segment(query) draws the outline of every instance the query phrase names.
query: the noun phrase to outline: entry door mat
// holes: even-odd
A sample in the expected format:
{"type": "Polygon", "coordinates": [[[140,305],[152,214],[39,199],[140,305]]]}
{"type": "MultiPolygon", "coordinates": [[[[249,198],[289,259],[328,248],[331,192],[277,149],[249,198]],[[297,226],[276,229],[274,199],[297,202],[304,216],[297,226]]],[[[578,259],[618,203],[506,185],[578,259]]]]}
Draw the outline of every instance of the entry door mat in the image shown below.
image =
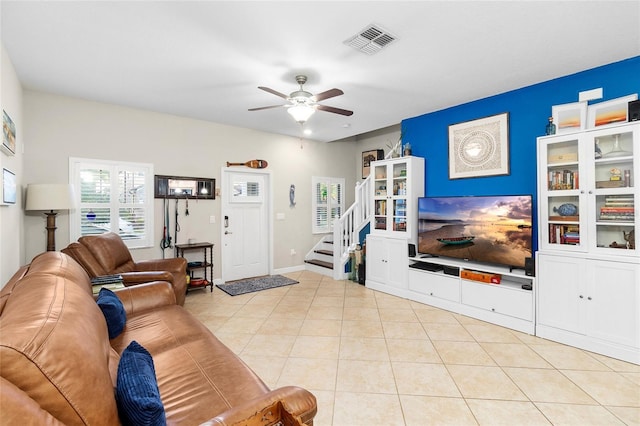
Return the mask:
{"type": "Polygon", "coordinates": [[[274,288],[297,284],[298,281],[279,275],[272,275],[266,276],[245,279],[231,282],[224,284],[217,285],[218,288],[232,296],[240,295],[259,291],[274,288]]]}

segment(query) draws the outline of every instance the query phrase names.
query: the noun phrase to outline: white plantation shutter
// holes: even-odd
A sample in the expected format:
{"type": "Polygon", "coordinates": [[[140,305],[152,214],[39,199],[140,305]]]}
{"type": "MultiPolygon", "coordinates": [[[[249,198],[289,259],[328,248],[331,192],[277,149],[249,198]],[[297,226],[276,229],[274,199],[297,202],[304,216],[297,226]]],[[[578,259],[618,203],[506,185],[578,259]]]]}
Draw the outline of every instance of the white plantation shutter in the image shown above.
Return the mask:
{"type": "Polygon", "coordinates": [[[334,219],[339,218],[344,210],[344,199],[343,194],[344,182],[344,178],[316,177],[312,177],[312,233],[327,233],[333,230],[332,224],[334,219]]]}
{"type": "Polygon", "coordinates": [[[70,181],[74,183],[77,207],[70,214],[70,238],[72,242],[82,236],[100,234],[111,231],[118,233],[123,239],[129,248],[149,247],[153,245],[153,166],[149,164],[116,162],[70,158],[70,181]]]}
{"type": "Polygon", "coordinates": [[[342,214],[344,202],[343,199],[343,193],[344,179],[342,179],[342,182],[335,182],[333,180],[330,184],[330,195],[331,223],[335,219],[339,218],[342,214]]]}

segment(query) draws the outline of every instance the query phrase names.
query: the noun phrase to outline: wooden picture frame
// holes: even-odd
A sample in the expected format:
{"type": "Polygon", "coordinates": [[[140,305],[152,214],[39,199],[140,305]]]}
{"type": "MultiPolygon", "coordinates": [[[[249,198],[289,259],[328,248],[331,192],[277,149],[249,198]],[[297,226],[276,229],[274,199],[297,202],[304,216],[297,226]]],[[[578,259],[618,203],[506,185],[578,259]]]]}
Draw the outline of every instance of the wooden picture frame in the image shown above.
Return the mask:
{"type": "Polygon", "coordinates": [[[450,125],[448,130],[449,142],[449,179],[455,179],[490,176],[509,175],[509,113],[505,112],[500,114],[466,122],[450,125]]]}
{"type": "Polygon", "coordinates": [[[15,204],[17,197],[17,191],[16,178],[15,174],[7,169],[3,169],[2,181],[3,193],[3,204],[15,204]]]}
{"type": "Polygon", "coordinates": [[[556,134],[569,133],[583,130],[586,128],[587,108],[587,102],[576,102],[565,104],[552,106],[552,112],[553,122],[556,126],[556,134]]]}
{"type": "Polygon", "coordinates": [[[384,150],[380,149],[372,150],[362,152],[362,178],[364,179],[368,177],[370,173],[370,162],[384,159],[384,150]]]}
{"type": "Polygon", "coordinates": [[[589,128],[593,128],[613,125],[621,123],[628,122],[628,106],[629,102],[637,100],[639,95],[633,94],[608,101],[596,103],[588,106],[588,116],[587,120],[589,128]]]}
{"type": "Polygon", "coordinates": [[[16,149],[16,132],[15,125],[9,115],[3,109],[3,137],[2,144],[0,148],[5,154],[11,156],[15,155],[16,149]]]}

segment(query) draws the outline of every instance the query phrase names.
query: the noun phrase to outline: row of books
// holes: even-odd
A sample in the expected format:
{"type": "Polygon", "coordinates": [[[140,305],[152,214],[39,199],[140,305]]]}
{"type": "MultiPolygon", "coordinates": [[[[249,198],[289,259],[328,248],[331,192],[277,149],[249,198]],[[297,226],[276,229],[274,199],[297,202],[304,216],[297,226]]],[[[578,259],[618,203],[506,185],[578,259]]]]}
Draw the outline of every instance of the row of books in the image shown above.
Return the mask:
{"type": "Polygon", "coordinates": [[[573,224],[569,225],[561,224],[549,224],[549,242],[551,243],[564,244],[577,245],[580,243],[580,239],[579,226],[573,224]]]}
{"type": "Polygon", "coordinates": [[[548,182],[548,190],[560,190],[579,189],[579,175],[578,171],[565,170],[561,171],[558,170],[554,171],[549,171],[548,182]]]}
{"type": "Polygon", "coordinates": [[[605,204],[600,209],[600,220],[610,220],[629,221],[633,221],[635,215],[634,200],[633,196],[625,195],[610,195],[605,197],[605,204]]]}

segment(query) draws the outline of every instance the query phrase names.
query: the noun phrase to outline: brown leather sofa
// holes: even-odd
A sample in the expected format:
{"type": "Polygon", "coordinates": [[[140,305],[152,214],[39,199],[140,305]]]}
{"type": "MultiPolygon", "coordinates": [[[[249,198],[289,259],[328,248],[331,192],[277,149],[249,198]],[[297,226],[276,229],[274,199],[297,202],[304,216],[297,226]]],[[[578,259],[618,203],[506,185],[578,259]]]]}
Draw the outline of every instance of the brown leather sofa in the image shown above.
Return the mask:
{"type": "Polygon", "coordinates": [[[43,425],[120,425],[114,390],[120,354],[133,339],[147,349],[153,358],[158,385],[168,424],[251,425],[271,425],[282,419],[286,425],[312,425],[317,410],[315,398],[309,391],[291,385],[271,391],[252,370],[205,327],[183,308],[175,304],[174,293],[167,282],[155,282],[122,288],[116,292],[125,307],[127,320],[123,333],[109,341],[105,319],[93,296],[88,274],[72,259],[61,252],[47,252],[35,257],[31,264],[20,269],[0,291],[0,424],[43,425]]]}
{"type": "Polygon", "coordinates": [[[78,241],[71,244],[61,251],[74,258],[85,270],[91,278],[98,276],[116,274],[122,275],[125,286],[129,286],[157,280],[170,282],[173,287],[178,305],[184,305],[187,288],[186,275],[186,268],[187,264],[185,258],[175,258],[148,260],[134,262],[129,249],[118,234],[111,232],[105,234],[80,237],[78,241]]]}

